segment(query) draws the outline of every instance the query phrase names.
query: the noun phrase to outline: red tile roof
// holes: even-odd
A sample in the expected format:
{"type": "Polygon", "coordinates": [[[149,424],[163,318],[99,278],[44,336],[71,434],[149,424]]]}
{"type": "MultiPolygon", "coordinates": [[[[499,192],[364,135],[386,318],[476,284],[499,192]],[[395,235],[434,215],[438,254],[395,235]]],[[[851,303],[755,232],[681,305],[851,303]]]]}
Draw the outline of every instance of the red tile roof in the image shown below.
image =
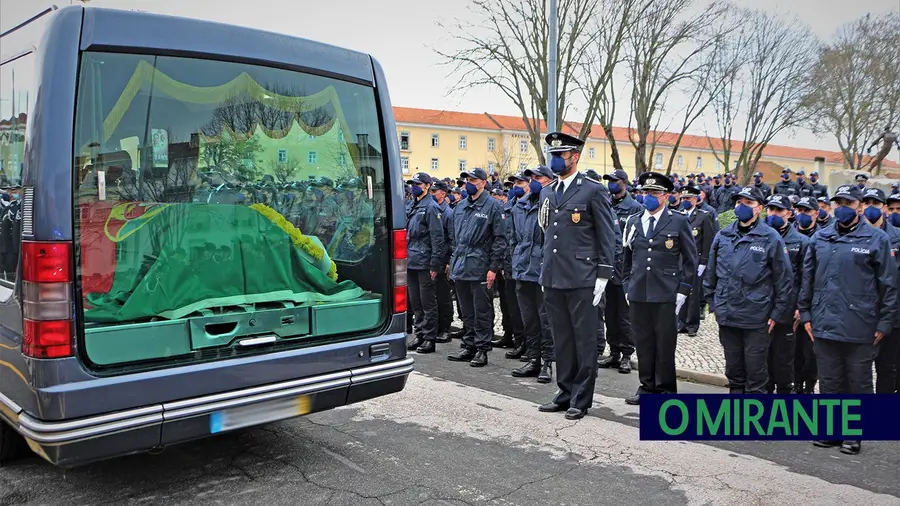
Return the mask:
{"type": "MultiPolygon", "coordinates": [[[[501,130],[524,131],[525,125],[521,117],[481,113],[473,113],[399,107],[394,107],[395,122],[470,128],[490,130],[501,130]]],[[[827,163],[843,164],[843,156],[840,152],[802,148],[769,144],[764,151],[764,156],[771,158],[785,158],[812,161],[817,157],[823,157],[827,163]]],[[[693,135],[686,135],[681,140],[680,147],[707,150],[711,149],[710,144],[716,150],[722,150],[722,139],[693,135]]],[[[663,146],[673,146],[678,135],[670,132],[656,132],[657,144],[663,146]]],[[[583,123],[565,121],[562,129],[567,133],[578,135],[583,123]]],[[[627,142],[630,133],[628,128],[614,127],[613,134],[617,140],[627,142]]],[[[591,126],[590,139],[606,139],[602,126],[596,124],[591,126]]],[[[891,160],[885,160],[882,165],[885,168],[900,168],[900,164],[891,160]]],[[[732,151],[741,149],[742,143],[735,140],[732,144],[732,151]]],[[[541,120],[540,132],[547,132],[546,124],[541,120]]]]}

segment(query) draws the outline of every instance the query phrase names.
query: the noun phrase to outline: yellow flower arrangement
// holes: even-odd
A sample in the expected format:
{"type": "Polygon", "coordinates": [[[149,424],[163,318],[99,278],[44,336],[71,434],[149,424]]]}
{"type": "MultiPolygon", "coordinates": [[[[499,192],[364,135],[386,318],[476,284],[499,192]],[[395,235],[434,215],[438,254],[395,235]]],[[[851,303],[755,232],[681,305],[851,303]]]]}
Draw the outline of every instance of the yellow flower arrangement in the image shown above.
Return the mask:
{"type": "MultiPolygon", "coordinates": [[[[293,243],[315,259],[320,260],[324,259],[325,251],[314,243],[311,239],[307,237],[281,214],[265,204],[254,204],[249,207],[258,212],[284,231],[291,239],[293,243]]],[[[336,263],[331,259],[329,270],[327,274],[330,279],[337,281],[338,277],[336,263]]]]}

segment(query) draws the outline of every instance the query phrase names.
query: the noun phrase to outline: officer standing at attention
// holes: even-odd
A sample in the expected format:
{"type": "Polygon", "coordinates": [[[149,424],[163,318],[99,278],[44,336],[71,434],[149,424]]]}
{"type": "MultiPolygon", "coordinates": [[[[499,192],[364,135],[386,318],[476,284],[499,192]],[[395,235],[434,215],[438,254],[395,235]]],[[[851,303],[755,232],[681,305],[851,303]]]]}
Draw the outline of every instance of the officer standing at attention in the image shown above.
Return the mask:
{"type": "MultiPolygon", "coordinates": [[[[438,313],[438,336],[435,342],[444,343],[452,341],[449,334],[454,315],[453,301],[451,294],[451,289],[445,268],[439,271],[435,283],[435,288],[437,293],[438,313]]],[[[444,267],[449,264],[450,249],[449,244],[449,227],[451,222],[452,210],[448,193],[450,189],[446,181],[435,181],[432,186],[431,193],[441,211],[444,228],[446,248],[445,258],[443,263],[444,267]]]]}
{"type": "Polygon", "coordinates": [[[790,180],[790,169],[784,168],[782,171],[782,180],[775,184],[773,191],[773,195],[797,195],[799,192],[799,187],[796,182],[790,180]]]}
{"type": "Polygon", "coordinates": [[[709,263],[704,279],[704,290],[711,313],[715,313],[725,357],[725,371],[731,394],[765,394],[768,380],[767,362],[770,336],[777,322],[789,321],[794,312],[790,302],[793,288],[791,268],[781,235],[759,218],[766,201],[756,188],[748,187],[735,196],[736,205],[735,209],[736,221],[721,230],[715,238],[711,247],[709,263]]]}
{"type": "MultiPolygon", "coordinates": [[[[900,393],[900,306],[898,308],[893,331],[886,339],[890,339],[890,341],[883,344],[879,354],[878,360],[882,360],[887,361],[892,355],[894,362],[894,393],[900,393]],[[893,355],[889,349],[893,348],[893,355]]],[[[896,193],[893,193],[887,197],[887,204],[885,208],[886,216],[889,225],[895,227],[895,229],[900,230],[900,190],[896,193]]],[[[900,251],[894,251],[894,258],[900,263],[900,251]]],[[[885,379],[883,390],[889,392],[890,386],[885,379]]],[[[900,292],[898,292],[898,305],[900,305],[900,292]]],[[[879,369],[879,379],[883,375],[879,369]]],[[[900,187],[900,183],[896,184],[900,187]]]]}
{"type": "MultiPolygon", "coordinates": [[[[871,394],[873,390],[873,363],[878,352],[878,345],[892,330],[897,309],[897,267],[887,234],[873,226],[861,216],[863,192],[857,187],[841,185],[832,198],[836,222],[834,226],[821,230],[812,237],[804,262],[802,288],[799,303],[801,320],[814,344],[819,376],[820,394],[871,394]]],[[[841,446],[841,453],[858,454],[861,447],[859,440],[840,441],[822,440],[813,443],[820,447],[841,446]]]]}
{"type": "Polygon", "coordinates": [[[771,187],[762,180],[763,174],[760,172],[756,172],[754,175],[754,186],[759,189],[763,196],[767,199],[772,195],[772,191],[771,187]]]}
{"type": "Polygon", "coordinates": [[[802,276],[802,265],[809,239],[789,223],[792,205],[789,199],[783,195],[774,195],[767,202],[767,214],[766,223],[780,234],[788,252],[792,277],[792,288],[789,303],[789,310],[782,320],[778,321],[772,331],[767,363],[769,374],[767,389],[768,393],[787,394],[793,393],[795,381],[795,358],[797,354],[797,346],[795,338],[795,315],[799,316],[796,310],[802,276]]]}
{"type": "Polygon", "coordinates": [[[827,197],[820,197],[816,200],[819,207],[816,223],[819,228],[824,228],[832,225],[834,221],[834,217],[830,214],[832,213],[830,201],[827,197]]]}
{"type": "Polygon", "coordinates": [[[463,323],[466,331],[461,350],[448,356],[449,361],[465,361],[475,368],[487,365],[487,357],[493,332],[493,302],[492,292],[497,275],[501,271],[506,250],[506,234],[505,218],[501,204],[491,196],[486,188],[488,176],[482,168],[476,168],[461,175],[466,181],[467,198],[454,209],[450,237],[453,250],[449,267],[450,277],[455,283],[463,323]]]}
{"type": "MultiPolygon", "coordinates": [[[[616,260],[616,273],[606,288],[605,299],[605,311],[606,335],[610,349],[610,355],[599,360],[598,366],[602,368],[617,367],[620,373],[626,374],[631,372],[631,357],[634,353],[634,338],[623,284],[624,276],[624,250],[616,260]]],[[[612,174],[602,176],[607,182],[620,232],[624,235],[624,230],[629,218],[644,212],[644,207],[630,196],[626,190],[628,175],[622,170],[617,170],[612,174]]],[[[694,178],[692,173],[689,178],[694,178]]]]}
{"type": "Polygon", "coordinates": [[[552,378],[552,363],[554,359],[553,341],[543,300],[543,295],[539,282],[542,259],[543,233],[538,223],[541,190],[552,182],[555,176],[546,165],[534,169],[527,169],[523,175],[530,178],[525,196],[519,199],[513,209],[511,221],[514,239],[513,264],[512,276],[516,283],[516,291],[525,331],[528,363],[510,373],[515,377],[537,377],[537,383],[549,383],[552,378]]]}
{"type": "MultiPolygon", "coordinates": [[[[891,394],[897,392],[897,376],[898,358],[900,358],[900,342],[897,337],[900,333],[900,313],[895,318],[894,327],[889,335],[886,335],[879,346],[878,354],[875,360],[876,376],[875,390],[877,394],[891,394]]],[[[877,188],[868,188],[863,196],[863,213],[867,220],[875,227],[885,232],[890,240],[891,254],[898,265],[898,274],[900,274],[900,258],[897,254],[900,249],[900,229],[888,223],[888,219],[885,214],[887,201],[883,191],[877,188]]],[[[898,294],[898,304],[900,304],[900,294],[898,294]]]]}
{"type": "MultiPolygon", "coordinates": [[[[793,327],[795,340],[794,365],[794,388],[792,393],[798,394],[805,393],[809,394],[813,393],[817,379],[817,373],[815,356],[813,350],[813,343],[806,334],[805,328],[799,324],[799,310],[794,313],[793,327]]],[[[796,216],[794,225],[799,233],[809,239],[820,229],[817,220],[819,213],[816,200],[812,197],[802,197],[794,206],[796,216]]],[[[795,278],[802,278],[802,263],[801,270],[792,270],[795,278]]],[[[795,279],[795,287],[798,280],[795,279]]]]}
{"type": "Polygon", "coordinates": [[[540,196],[539,223],[545,234],[540,284],[544,289],[544,301],[553,335],[556,359],[558,392],[552,401],[539,407],[542,412],[566,411],[566,419],[581,419],[592,405],[597,369],[597,343],[594,331],[598,326],[598,308],[608,281],[612,277],[615,252],[615,220],[608,191],[604,186],[585,177],[576,169],[584,141],[561,132],[554,132],[545,137],[551,159],[550,169],[560,177],[556,183],[543,188],[540,196]]]}
{"type": "Polygon", "coordinates": [[[418,173],[406,183],[411,186],[414,201],[407,214],[408,260],[408,283],[411,307],[414,313],[423,314],[414,339],[408,345],[408,349],[421,353],[434,353],[438,331],[438,307],[435,283],[438,273],[442,271],[446,260],[446,251],[445,234],[441,210],[430,194],[432,179],[427,173],[418,173]]]}
{"type": "Polygon", "coordinates": [[[716,200],[717,204],[716,208],[719,213],[727,212],[733,208],[733,196],[741,191],[741,187],[735,184],[730,175],[726,175],[724,179],[724,186],[717,191],[716,200]]]}
{"type": "Polygon", "coordinates": [[[900,195],[900,182],[893,182],[891,185],[891,191],[890,196],[892,197],[896,195],[900,195]]]}
{"type": "Polygon", "coordinates": [[[528,179],[521,172],[509,177],[506,183],[512,184],[509,193],[509,199],[504,206],[504,212],[508,219],[504,220],[507,228],[507,246],[502,275],[498,279],[498,288],[502,306],[504,335],[498,340],[492,341],[491,346],[503,348],[513,347],[513,349],[505,354],[506,359],[520,359],[525,355],[526,347],[522,317],[516,295],[516,283],[512,276],[514,264],[513,255],[515,244],[512,226],[511,213],[518,200],[524,196],[528,187],[528,179]]]}
{"type": "Polygon", "coordinates": [[[797,195],[799,197],[812,196],[813,191],[812,187],[805,179],[805,171],[801,169],[801,170],[797,172],[797,177],[796,181],[798,190],[797,195]]]}
{"type": "Polygon", "coordinates": [[[828,198],[828,191],[826,186],[822,184],[818,183],[819,179],[819,175],[817,171],[813,171],[810,175],[810,180],[809,185],[811,189],[811,194],[809,195],[815,199],[822,197],[828,198]]]}
{"type": "Polygon", "coordinates": [[[642,394],[677,393],[675,354],[677,338],[677,316],[689,295],[698,265],[698,254],[688,219],[685,215],[667,209],[668,194],[675,188],[668,176],[654,172],[647,172],[640,175],[641,185],[647,193],[644,202],[645,211],[628,219],[624,235],[624,283],[638,358],[640,386],[634,395],[626,399],[627,404],[638,405],[642,394]]]}
{"type": "Polygon", "coordinates": [[[855,176],[856,185],[861,191],[865,191],[869,177],[865,174],[862,173],[855,176]]]}
{"type": "Polygon", "coordinates": [[[696,273],[691,282],[692,288],[688,300],[682,307],[678,317],[678,333],[687,333],[689,337],[695,337],[699,329],[702,300],[702,279],[708,260],[711,245],[716,232],[713,217],[707,212],[698,207],[700,191],[697,187],[687,186],[682,189],[681,199],[681,207],[688,220],[698,253],[699,263],[696,273]]]}

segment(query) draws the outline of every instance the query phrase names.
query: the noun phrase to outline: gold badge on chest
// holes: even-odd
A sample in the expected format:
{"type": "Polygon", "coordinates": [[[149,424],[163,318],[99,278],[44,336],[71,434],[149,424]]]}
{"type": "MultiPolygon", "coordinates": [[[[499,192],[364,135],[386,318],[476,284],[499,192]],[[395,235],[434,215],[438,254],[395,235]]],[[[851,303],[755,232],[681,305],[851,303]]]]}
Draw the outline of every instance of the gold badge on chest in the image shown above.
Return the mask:
{"type": "Polygon", "coordinates": [[[580,222],[581,218],[580,212],[576,209],[574,209],[571,215],[571,219],[574,224],[578,224],[580,222]]]}
{"type": "Polygon", "coordinates": [[[696,237],[699,233],[699,229],[695,229],[697,228],[693,229],[692,230],[692,235],[696,237]]]}
{"type": "Polygon", "coordinates": [[[672,249],[674,246],[674,240],[672,239],[667,239],[665,243],[666,248],[668,249],[672,249]]]}

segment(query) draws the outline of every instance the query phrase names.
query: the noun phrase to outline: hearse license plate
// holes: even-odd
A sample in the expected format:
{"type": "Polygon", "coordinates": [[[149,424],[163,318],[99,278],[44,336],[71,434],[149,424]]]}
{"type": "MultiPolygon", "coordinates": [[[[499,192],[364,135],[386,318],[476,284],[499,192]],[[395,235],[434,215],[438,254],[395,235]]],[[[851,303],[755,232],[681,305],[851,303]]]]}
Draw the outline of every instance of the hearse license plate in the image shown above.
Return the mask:
{"type": "Polygon", "coordinates": [[[311,399],[307,394],[302,396],[279,399],[213,412],[210,416],[210,430],[213,434],[244,427],[267,423],[307,414],[311,411],[311,399]]]}

